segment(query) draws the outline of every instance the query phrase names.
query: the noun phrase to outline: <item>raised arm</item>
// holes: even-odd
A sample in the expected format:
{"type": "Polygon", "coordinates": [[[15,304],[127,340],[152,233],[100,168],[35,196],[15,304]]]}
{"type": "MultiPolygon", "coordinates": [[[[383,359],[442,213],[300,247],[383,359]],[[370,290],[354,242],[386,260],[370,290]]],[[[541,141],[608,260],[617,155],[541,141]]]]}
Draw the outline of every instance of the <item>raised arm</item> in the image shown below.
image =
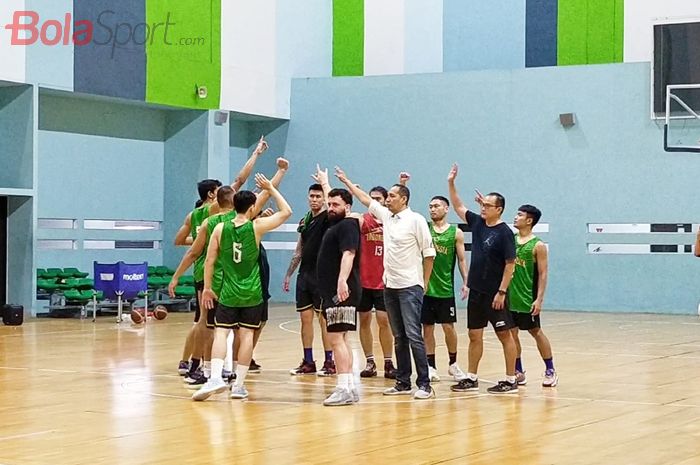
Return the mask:
{"type": "Polygon", "coordinates": [[[172,277],[168,287],[168,291],[171,298],[175,298],[175,287],[177,286],[179,279],[185,272],[202,254],[206,252],[205,249],[207,236],[206,232],[208,223],[208,217],[202,224],[200,230],[202,234],[198,234],[192,245],[185,254],[172,277]]]}
{"type": "Polygon", "coordinates": [[[695,252],[694,252],[696,257],[700,257],[700,226],[696,237],[695,246],[695,252]]]}
{"type": "MultiPolygon", "coordinates": [[[[278,187],[289,168],[289,162],[281,157],[277,159],[277,171],[271,180],[272,185],[276,188],[278,187]]],[[[258,194],[254,210],[254,216],[261,212],[264,206],[270,198],[270,194],[268,190],[263,190],[258,194]]]]}
{"type": "Polygon", "coordinates": [[[447,177],[449,193],[450,198],[453,208],[457,214],[460,219],[466,220],[466,216],[468,209],[463,202],[457,191],[455,184],[455,180],[457,176],[458,172],[458,166],[455,162],[452,167],[447,177]]]}
{"type": "Polygon", "coordinates": [[[190,237],[191,225],[191,212],[187,214],[183,223],[176,234],[174,241],[174,246],[187,246],[192,244],[192,238],[190,237]]]}
{"type": "Polygon", "coordinates": [[[456,232],[455,245],[459,271],[462,278],[463,283],[460,289],[460,296],[462,300],[466,300],[468,293],[467,280],[468,282],[468,268],[466,260],[466,254],[464,244],[464,234],[462,230],[458,228],[456,232]]]}
{"type": "Polygon", "coordinates": [[[399,175],[399,181],[398,183],[403,186],[407,186],[408,183],[411,177],[410,173],[402,171],[399,175]]]}
{"type": "Polygon", "coordinates": [[[237,192],[245,183],[250,175],[259,157],[267,150],[268,146],[267,142],[264,139],[262,135],[253,153],[242,168],[230,186],[237,192]]]}
{"type": "Polygon", "coordinates": [[[356,185],[347,177],[345,173],[340,167],[336,166],[335,169],[335,175],[361,203],[368,208],[372,200],[368,193],[367,193],[361,189],[356,185]]]}
{"type": "Polygon", "coordinates": [[[331,190],[331,187],[329,182],[328,169],[322,170],[317,163],[315,173],[311,175],[315,182],[321,185],[324,197],[324,205],[326,209],[328,206],[328,195],[331,190]]]}
{"type": "Polygon", "coordinates": [[[266,233],[282,225],[292,215],[292,209],[286,200],[281,194],[264,175],[258,173],[255,177],[257,186],[261,189],[269,191],[270,195],[275,201],[278,211],[269,217],[259,218],[255,220],[254,225],[256,240],[259,244],[262,236],[266,233]]]}
{"type": "Polygon", "coordinates": [[[535,247],[534,252],[537,267],[538,279],[538,290],[536,299],[533,303],[531,311],[532,315],[538,315],[541,311],[548,278],[548,254],[546,246],[543,242],[539,242],[535,247]]]}
{"type": "Polygon", "coordinates": [[[202,302],[205,308],[209,310],[213,309],[214,305],[214,300],[218,300],[218,296],[212,291],[212,283],[215,265],[219,254],[220,244],[220,240],[223,228],[223,223],[220,223],[213,231],[207,251],[204,270],[204,289],[202,295],[202,302]]]}

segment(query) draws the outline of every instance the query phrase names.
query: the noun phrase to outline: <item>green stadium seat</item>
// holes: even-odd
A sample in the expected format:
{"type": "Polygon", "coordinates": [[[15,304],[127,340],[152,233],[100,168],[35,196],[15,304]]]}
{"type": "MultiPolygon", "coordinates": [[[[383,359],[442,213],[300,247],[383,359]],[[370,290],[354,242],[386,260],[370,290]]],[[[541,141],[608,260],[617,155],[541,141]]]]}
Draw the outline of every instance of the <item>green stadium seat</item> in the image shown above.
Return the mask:
{"type": "Polygon", "coordinates": [[[175,289],[175,294],[177,297],[188,298],[192,298],[196,295],[196,291],[194,287],[192,286],[177,286],[175,289]]]}
{"type": "Polygon", "coordinates": [[[59,289],[69,290],[78,288],[79,284],[80,284],[80,280],[76,278],[69,278],[63,280],[59,284],[59,289]]]}
{"type": "Polygon", "coordinates": [[[193,276],[183,276],[179,278],[178,283],[179,285],[186,286],[193,286],[195,282],[193,276]]]}
{"type": "Polygon", "coordinates": [[[38,279],[37,282],[37,288],[43,290],[47,291],[52,292],[58,289],[59,289],[59,285],[57,284],[55,280],[47,279],[38,279]]]}
{"type": "Polygon", "coordinates": [[[69,289],[64,292],[64,296],[67,303],[75,303],[83,305],[92,300],[92,291],[89,296],[85,295],[80,291],[73,289],[69,289]]]}
{"type": "MultiPolygon", "coordinates": [[[[87,299],[91,301],[93,297],[93,294],[95,291],[91,289],[86,289],[88,290],[82,290],[81,289],[80,294],[82,298],[87,299]]],[[[103,292],[101,291],[97,291],[96,294],[97,300],[103,300],[104,296],[103,292]]]]}
{"type": "Polygon", "coordinates": [[[66,277],[81,278],[86,278],[89,274],[90,273],[82,272],[76,268],[72,267],[70,268],[64,268],[63,271],[64,274],[69,274],[71,275],[66,277]]]}
{"type": "Polygon", "coordinates": [[[147,268],[148,276],[154,276],[158,274],[157,272],[157,268],[154,266],[148,266],[147,268]]]}
{"type": "Polygon", "coordinates": [[[46,279],[46,274],[47,274],[46,270],[41,268],[37,268],[36,273],[37,278],[40,279],[46,279]]]}
{"type": "Polygon", "coordinates": [[[157,266],[156,269],[156,274],[160,276],[171,276],[174,274],[174,270],[171,269],[165,266],[157,266]]]}
{"type": "Polygon", "coordinates": [[[62,271],[62,269],[58,268],[48,268],[45,275],[46,279],[57,279],[62,271]]]}
{"type": "Polygon", "coordinates": [[[167,287],[170,281],[170,277],[157,276],[153,277],[149,277],[147,281],[148,283],[148,287],[152,289],[161,289],[167,287]]]}
{"type": "Polygon", "coordinates": [[[94,282],[92,279],[86,278],[78,278],[77,283],[77,289],[82,290],[92,290],[94,287],[94,282]]]}

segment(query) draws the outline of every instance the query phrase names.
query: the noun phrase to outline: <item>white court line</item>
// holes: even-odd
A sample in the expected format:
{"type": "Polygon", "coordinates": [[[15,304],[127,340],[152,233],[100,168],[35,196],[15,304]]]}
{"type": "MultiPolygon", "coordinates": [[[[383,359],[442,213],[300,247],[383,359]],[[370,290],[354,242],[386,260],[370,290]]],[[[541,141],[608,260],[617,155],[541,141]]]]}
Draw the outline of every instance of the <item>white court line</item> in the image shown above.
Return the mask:
{"type": "Polygon", "coordinates": [[[285,321],[279,324],[278,326],[281,330],[294,334],[300,334],[300,331],[296,331],[287,329],[285,326],[288,324],[298,322],[300,321],[297,319],[295,320],[291,320],[285,321]]]}
{"type": "Polygon", "coordinates": [[[17,439],[36,436],[41,435],[57,432],[59,430],[45,430],[47,431],[42,431],[38,432],[22,434],[2,437],[0,437],[0,441],[8,440],[17,439]]]}

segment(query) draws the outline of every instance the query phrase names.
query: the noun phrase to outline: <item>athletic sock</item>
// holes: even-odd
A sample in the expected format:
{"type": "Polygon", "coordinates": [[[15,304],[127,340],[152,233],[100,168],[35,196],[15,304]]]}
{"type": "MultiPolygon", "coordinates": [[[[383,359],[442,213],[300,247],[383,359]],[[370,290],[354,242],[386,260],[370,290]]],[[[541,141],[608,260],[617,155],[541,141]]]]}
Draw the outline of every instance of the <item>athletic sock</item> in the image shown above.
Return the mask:
{"type": "Polygon", "coordinates": [[[337,379],[337,387],[342,388],[348,390],[350,390],[350,379],[351,375],[349,374],[344,373],[342,374],[338,374],[337,379]]]}
{"type": "Polygon", "coordinates": [[[543,359],[547,370],[554,370],[553,358],[549,358],[547,359],[543,359]]]}
{"type": "Polygon", "coordinates": [[[449,355],[449,365],[452,365],[456,363],[457,358],[457,354],[456,352],[454,353],[448,353],[449,355]]]}
{"type": "Polygon", "coordinates": [[[211,375],[210,380],[215,381],[219,381],[223,382],[222,376],[222,372],[224,364],[224,359],[219,359],[215,358],[210,361],[205,363],[211,363],[211,375]]]}
{"type": "Polygon", "coordinates": [[[304,361],[308,362],[309,363],[313,363],[313,349],[311,348],[305,348],[303,349],[304,353],[304,361]]]}
{"type": "Polygon", "coordinates": [[[238,365],[236,369],[236,376],[235,385],[236,387],[240,387],[244,385],[244,382],[248,372],[249,368],[249,366],[238,365]]]}
{"type": "Polygon", "coordinates": [[[355,388],[354,376],[351,372],[349,375],[348,373],[349,379],[349,387],[351,390],[355,388]]]}
{"type": "Polygon", "coordinates": [[[510,376],[506,375],[505,378],[505,380],[511,384],[515,384],[516,382],[516,377],[514,376],[510,376]]]}
{"type": "MultiPolygon", "coordinates": [[[[204,361],[203,364],[203,372],[205,377],[210,378],[212,370],[211,361],[204,361]]],[[[221,368],[219,371],[219,374],[223,368],[223,364],[221,368]]]]}
{"type": "Polygon", "coordinates": [[[333,354],[332,350],[328,351],[327,349],[325,352],[325,360],[326,362],[334,360],[333,359],[333,354]]]}
{"type": "Polygon", "coordinates": [[[197,358],[192,358],[192,360],[190,368],[190,373],[195,373],[199,367],[200,365],[201,360],[197,358]]]}
{"type": "Polygon", "coordinates": [[[427,357],[429,366],[436,369],[435,354],[428,354],[427,357]]]}
{"type": "Polygon", "coordinates": [[[523,369],[521,359],[522,358],[518,357],[515,362],[515,370],[522,373],[524,372],[523,369]]]}
{"type": "Polygon", "coordinates": [[[384,361],[385,365],[391,363],[393,364],[393,361],[391,357],[384,357],[384,361]]]}
{"type": "Polygon", "coordinates": [[[477,374],[473,373],[467,373],[467,378],[473,381],[477,381],[478,379],[478,378],[477,374]]]}
{"type": "Polygon", "coordinates": [[[376,362],[375,361],[375,358],[373,354],[370,354],[366,356],[366,359],[367,363],[373,362],[372,363],[376,362]]]}

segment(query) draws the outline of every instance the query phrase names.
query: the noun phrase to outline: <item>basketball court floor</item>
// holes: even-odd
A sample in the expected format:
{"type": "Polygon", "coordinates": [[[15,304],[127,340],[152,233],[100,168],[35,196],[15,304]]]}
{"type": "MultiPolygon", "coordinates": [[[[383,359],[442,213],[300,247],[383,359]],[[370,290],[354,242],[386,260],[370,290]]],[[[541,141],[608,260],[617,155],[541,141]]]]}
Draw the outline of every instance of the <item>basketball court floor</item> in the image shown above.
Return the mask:
{"type": "MultiPolygon", "coordinates": [[[[0,464],[193,464],[216,463],[257,464],[345,463],[558,464],[700,464],[700,383],[694,379],[700,357],[700,319],[688,316],[546,312],[542,323],[552,342],[560,383],[556,388],[541,388],[542,362],[529,335],[521,334],[529,383],[516,395],[495,397],[484,390],[504,372],[500,346],[493,333],[488,331],[481,368],[481,393],[455,394],[449,390],[446,347],[438,345],[437,360],[442,382],[434,384],[438,397],[427,401],[381,396],[381,391],[393,383],[380,377],[361,381],[361,402],[354,406],[328,408],[320,404],[336,383],[334,379],[289,376],[288,372],[301,358],[298,317],[290,306],[276,306],[254,357],[263,366],[262,373],[248,376],[249,401],[232,401],[224,393],[202,403],[193,402],[175,370],[185,335],[191,323],[191,314],[170,314],[165,321],[149,320],[146,326],[116,325],[112,317],[90,320],[32,320],[21,327],[0,327],[0,464]]],[[[467,339],[461,310],[459,363],[466,368],[467,339]]],[[[364,362],[357,336],[353,335],[356,377],[364,362]]],[[[322,353],[317,335],[315,355],[320,360],[322,353]]],[[[437,329],[438,344],[444,340],[437,329]]]]}

